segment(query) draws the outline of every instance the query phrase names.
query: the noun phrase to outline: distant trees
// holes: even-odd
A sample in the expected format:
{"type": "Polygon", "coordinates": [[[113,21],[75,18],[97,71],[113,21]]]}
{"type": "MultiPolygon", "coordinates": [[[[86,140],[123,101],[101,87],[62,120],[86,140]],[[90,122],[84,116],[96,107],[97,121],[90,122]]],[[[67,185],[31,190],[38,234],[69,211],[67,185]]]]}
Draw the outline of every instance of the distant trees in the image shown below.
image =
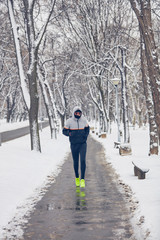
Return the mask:
{"type": "Polygon", "coordinates": [[[8,26],[10,25],[9,22],[8,16],[7,9],[5,5],[1,3],[0,14],[0,23],[1,21],[0,30],[0,84],[0,118],[6,118],[7,122],[8,122],[25,119],[26,117],[26,110],[22,100],[22,95],[20,90],[20,86],[19,79],[17,75],[16,56],[15,55],[14,46],[10,28],[8,26]],[[21,104],[20,105],[17,103],[21,102],[21,104]]]}
{"type": "Polygon", "coordinates": [[[110,115],[110,102],[108,98],[112,96],[109,94],[111,83],[110,79],[117,77],[122,80],[122,97],[124,132],[124,141],[128,143],[129,139],[128,125],[129,125],[127,113],[127,75],[126,68],[125,51],[126,47],[128,50],[127,55],[129,55],[129,48],[133,46],[131,43],[132,37],[132,28],[134,25],[132,21],[133,20],[125,1],[111,1],[107,1],[101,0],[97,1],[95,0],[91,1],[81,1],[71,2],[74,11],[71,10],[66,13],[67,17],[72,33],[80,44],[80,50],[78,54],[81,68],[79,71],[83,79],[83,81],[87,83],[90,94],[90,98],[98,110],[99,119],[101,119],[101,131],[108,131],[109,127],[110,117],[113,118],[114,114],[110,115]]]}
{"type": "MultiPolygon", "coordinates": [[[[100,120],[100,131],[109,131],[111,122],[116,120],[116,101],[115,89],[111,80],[117,78],[121,79],[118,89],[119,103],[118,101],[120,119],[123,124],[123,142],[129,142],[129,123],[135,126],[136,122],[140,127],[148,121],[150,125],[150,154],[158,154],[158,141],[160,128],[159,87],[158,83],[159,79],[158,51],[155,42],[160,42],[160,37],[156,20],[152,26],[150,1],[114,0],[88,0],[76,1],[70,0],[66,1],[46,0],[7,0],[10,19],[12,26],[12,31],[3,25],[9,25],[7,17],[7,5],[3,2],[3,9],[0,18],[5,20],[0,28],[2,33],[0,37],[1,45],[0,52],[1,56],[0,65],[0,109],[1,117],[6,117],[7,121],[18,119],[24,119],[28,114],[30,122],[31,136],[31,149],[41,151],[38,126],[39,100],[41,96],[41,111],[44,107],[50,123],[51,138],[56,137],[56,129],[60,119],[61,124],[63,127],[65,119],[69,117],[75,104],[83,106],[84,113],[100,120]],[[141,33],[141,45],[139,45],[141,33]]],[[[160,19],[157,11],[158,1],[152,0],[153,6],[154,19],[160,19]]]]}

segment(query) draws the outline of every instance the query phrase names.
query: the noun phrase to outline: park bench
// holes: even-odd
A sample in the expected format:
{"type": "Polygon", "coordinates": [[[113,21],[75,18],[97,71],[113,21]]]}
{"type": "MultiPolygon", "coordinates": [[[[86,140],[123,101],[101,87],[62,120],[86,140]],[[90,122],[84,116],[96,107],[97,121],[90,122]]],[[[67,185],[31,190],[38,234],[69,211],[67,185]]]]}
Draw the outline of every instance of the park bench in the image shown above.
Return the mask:
{"type": "Polygon", "coordinates": [[[120,146],[120,142],[114,142],[114,148],[119,148],[120,146]]]}
{"type": "Polygon", "coordinates": [[[100,136],[102,138],[106,138],[107,136],[108,135],[104,132],[105,133],[101,133],[100,136]]]}
{"type": "Polygon", "coordinates": [[[132,163],[134,166],[134,175],[139,177],[137,178],[140,179],[145,179],[145,174],[150,170],[148,169],[141,168],[136,165],[135,164],[133,161],[132,163]]]}

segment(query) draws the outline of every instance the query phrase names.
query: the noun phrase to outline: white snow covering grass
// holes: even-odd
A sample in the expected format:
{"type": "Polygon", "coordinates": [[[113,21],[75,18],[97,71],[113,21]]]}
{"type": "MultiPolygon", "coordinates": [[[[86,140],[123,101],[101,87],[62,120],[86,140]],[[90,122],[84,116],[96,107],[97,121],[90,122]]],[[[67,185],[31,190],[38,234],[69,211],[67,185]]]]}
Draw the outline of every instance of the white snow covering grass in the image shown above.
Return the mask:
{"type": "Polygon", "coordinates": [[[0,120],[0,132],[3,132],[11,130],[20,128],[25,127],[29,125],[29,121],[28,120],[26,121],[16,122],[10,123],[6,123],[6,120],[0,120]]]}
{"type": "Polygon", "coordinates": [[[141,224],[141,230],[144,232],[143,237],[139,236],[136,240],[145,240],[143,239],[152,240],[160,240],[160,230],[159,226],[160,220],[160,173],[160,156],[148,156],[149,150],[149,133],[148,128],[135,128],[137,129],[130,128],[131,140],[132,155],[124,156],[120,156],[118,149],[114,148],[114,144],[117,140],[117,128],[115,124],[112,129],[112,135],[108,134],[107,139],[98,138],[95,134],[91,134],[95,139],[102,143],[105,149],[107,162],[111,163],[114,169],[115,169],[123,183],[124,183],[130,187],[133,193],[133,198],[138,201],[138,207],[135,212],[134,219],[134,225],[141,224]],[[142,180],[138,179],[138,177],[134,176],[134,167],[132,161],[138,166],[146,169],[150,169],[148,173],[146,173],[146,179],[142,180]]]}
{"type": "MultiPolygon", "coordinates": [[[[68,138],[59,133],[57,140],[51,140],[49,128],[46,128],[40,133],[41,137],[42,153],[30,151],[30,135],[11,141],[2,144],[0,148],[0,194],[1,198],[0,211],[0,239],[16,239],[21,237],[23,233],[20,224],[24,224],[24,216],[28,215],[30,211],[32,211],[37,201],[39,201],[47,189],[47,186],[52,183],[59,172],[68,152],[70,152],[68,138]],[[13,237],[14,234],[16,238],[13,237]]],[[[149,148],[149,135],[148,128],[142,129],[137,128],[134,130],[130,128],[132,155],[126,156],[120,156],[118,149],[114,148],[114,141],[117,141],[117,130],[116,125],[112,127],[112,134],[108,134],[107,139],[98,138],[94,133],[92,136],[103,144],[106,154],[106,161],[112,164],[113,167],[119,176],[120,181],[131,188],[133,195],[132,197],[134,201],[138,201],[138,207],[134,213],[133,223],[137,232],[137,240],[160,240],[160,230],[159,226],[160,218],[160,193],[159,189],[160,179],[160,156],[148,156],[149,148]],[[140,181],[134,174],[132,161],[139,166],[150,169],[146,175],[146,179],[140,181]]],[[[6,124],[0,124],[3,125],[3,130],[7,130],[10,128],[4,126],[6,124]]],[[[19,127],[25,123],[18,123],[19,127]]],[[[13,128],[17,128],[16,123],[13,128]]]]}

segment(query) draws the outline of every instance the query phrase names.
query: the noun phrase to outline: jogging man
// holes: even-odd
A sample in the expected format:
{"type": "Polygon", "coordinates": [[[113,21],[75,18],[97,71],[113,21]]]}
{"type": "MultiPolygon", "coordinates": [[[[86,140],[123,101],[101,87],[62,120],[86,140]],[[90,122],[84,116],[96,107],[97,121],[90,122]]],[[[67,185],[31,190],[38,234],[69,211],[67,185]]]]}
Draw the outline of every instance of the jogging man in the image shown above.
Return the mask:
{"type": "Polygon", "coordinates": [[[67,136],[69,136],[69,140],[71,144],[71,150],[73,159],[73,163],[75,174],[75,183],[77,187],[85,187],[85,179],[86,161],[87,139],[89,132],[89,126],[85,117],[83,116],[82,115],[82,111],[80,107],[76,106],[73,110],[72,117],[67,120],[65,125],[63,129],[63,134],[67,136]],[[79,170],[79,157],[80,155],[81,171],[81,179],[80,181],[79,170]]]}

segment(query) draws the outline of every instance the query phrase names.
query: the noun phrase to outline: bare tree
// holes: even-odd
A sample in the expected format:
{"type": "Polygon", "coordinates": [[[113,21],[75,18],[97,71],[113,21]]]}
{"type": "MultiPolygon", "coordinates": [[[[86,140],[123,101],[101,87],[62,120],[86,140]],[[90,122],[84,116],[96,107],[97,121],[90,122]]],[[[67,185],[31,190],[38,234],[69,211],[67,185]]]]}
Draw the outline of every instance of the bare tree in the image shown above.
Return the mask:
{"type": "Polygon", "coordinates": [[[49,121],[50,128],[51,134],[51,139],[55,138],[55,139],[57,138],[56,131],[57,116],[56,112],[57,112],[55,104],[55,101],[53,99],[49,84],[46,77],[46,73],[44,67],[43,69],[43,65],[41,66],[39,66],[38,69],[39,82],[41,89],[42,94],[43,96],[44,102],[46,109],[49,121]]]}
{"type": "Polygon", "coordinates": [[[116,51],[110,52],[109,51],[109,55],[113,58],[114,63],[115,61],[116,66],[119,71],[121,82],[121,90],[122,108],[123,121],[124,131],[124,141],[125,143],[129,143],[130,141],[129,127],[128,110],[127,95],[126,70],[126,48],[122,46],[117,46],[115,50],[116,51]]]}
{"type": "Polygon", "coordinates": [[[31,150],[41,151],[38,122],[38,102],[39,100],[37,86],[37,72],[38,54],[39,48],[45,33],[52,14],[55,6],[56,0],[51,1],[50,9],[49,10],[46,19],[44,23],[43,22],[41,26],[38,30],[35,21],[35,14],[38,21],[42,20],[37,18],[42,16],[41,8],[43,7],[43,0],[40,4],[33,0],[23,0],[20,7],[21,11],[23,10],[22,14],[24,18],[24,24],[27,48],[26,50],[28,53],[28,61],[27,74],[25,74],[24,69],[22,58],[22,50],[19,42],[20,38],[18,34],[15,18],[13,0],[8,0],[8,6],[10,19],[12,26],[16,50],[17,59],[21,84],[22,89],[25,102],[29,111],[30,128],[31,142],[31,150]],[[26,81],[27,77],[29,88],[29,95],[28,93],[28,89],[26,81]],[[40,9],[37,12],[37,6],[40,9]]]}
{"type": "Polygon", "coordinates": [[[154,113],[155,119],[157,126],[159,138],[160,141],[160,103],[159,105],[160,99],[160,88],[159,84],[160,80],[160,72],[158,59],[157,48],[155,42],[154,34],[152,25],[151,8],[150,0],[139,0],[141,1],[135,0],[130,0],[131,5],[136,15],[141,31],[144,41],[146,59],[147,61],[147,65],[149,77],[152,93],[154,105],[154,113]]]}

